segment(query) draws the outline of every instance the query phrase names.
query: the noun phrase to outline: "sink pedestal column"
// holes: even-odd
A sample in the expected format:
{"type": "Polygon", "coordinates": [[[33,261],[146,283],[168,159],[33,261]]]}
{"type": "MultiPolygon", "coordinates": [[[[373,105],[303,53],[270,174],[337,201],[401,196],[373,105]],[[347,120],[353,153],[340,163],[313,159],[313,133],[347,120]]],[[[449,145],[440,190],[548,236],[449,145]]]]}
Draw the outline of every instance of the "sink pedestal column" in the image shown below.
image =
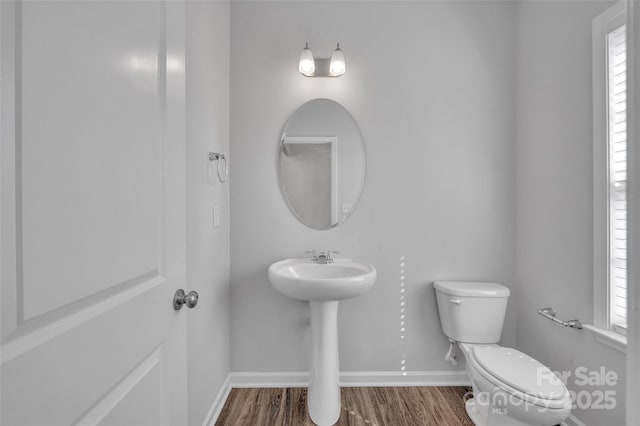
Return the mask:
{"type": "Polygon", "coordinates": [[[314,423],[320,426],[332,426],[339,420],[341,410],[340,397],[338,352],[338,342],[337,321],[338,301],[318,302],[310,301],[311,317],[311,362],[310,383],[307,396],[307,403],[309,414],[314,423]]]}

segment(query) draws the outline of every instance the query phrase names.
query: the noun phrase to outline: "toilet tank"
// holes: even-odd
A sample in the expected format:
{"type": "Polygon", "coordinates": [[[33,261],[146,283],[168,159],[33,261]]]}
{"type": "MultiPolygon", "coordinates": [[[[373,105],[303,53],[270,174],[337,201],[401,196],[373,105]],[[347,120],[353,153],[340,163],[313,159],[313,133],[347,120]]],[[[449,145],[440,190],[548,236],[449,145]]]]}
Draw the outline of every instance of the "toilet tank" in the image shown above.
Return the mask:
{"type": "Polygon", "coordinates": [[[450,338],[459,342],[488,344],[497,343],[500,339],[502,332],[508,299],[510,293],[508,288],[499,284],[487,282],[435,281],[434,286],[436,292],[438,309],[443,332],[450,338]]]}

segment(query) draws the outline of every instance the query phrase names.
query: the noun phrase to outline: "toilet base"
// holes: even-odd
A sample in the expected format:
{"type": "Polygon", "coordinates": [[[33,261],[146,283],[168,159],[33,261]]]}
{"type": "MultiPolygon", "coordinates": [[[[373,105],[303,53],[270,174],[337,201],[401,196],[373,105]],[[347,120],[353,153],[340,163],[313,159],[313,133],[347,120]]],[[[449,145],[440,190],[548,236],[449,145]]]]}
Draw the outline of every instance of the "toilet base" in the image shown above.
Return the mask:
{"type": "Polygon", "coordinates": [[[474,397],[465,402],[465,410],[475,426],[532,426],[529,424],[521,422],[509,416],[505,412],[497,411],[489,414],[487,409],[478,404],[474,397]]]}
{"type": "Polygon", "coordinates": [[[471,398],[465,402],[465,409],[468,415],[474,424],[476,426],[486,426],[486,417],[480,413],[474,398],[471,398]]]}

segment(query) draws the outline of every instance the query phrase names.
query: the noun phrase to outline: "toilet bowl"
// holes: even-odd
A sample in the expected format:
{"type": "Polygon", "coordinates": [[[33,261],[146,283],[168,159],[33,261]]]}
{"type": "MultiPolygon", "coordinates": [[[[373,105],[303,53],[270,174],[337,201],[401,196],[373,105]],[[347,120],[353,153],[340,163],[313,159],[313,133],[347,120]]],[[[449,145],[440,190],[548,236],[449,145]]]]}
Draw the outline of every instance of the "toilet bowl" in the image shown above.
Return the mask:
{"type": "Polygon", "coordinates": [[[466,371],[473,388],[473,397],[466,401],[466,412],[476,426],[514,426],[527,425],[550,426],[560,424],[571,412],[571,398],[566,386],[548,367],[518,350],[497,345],[503,326],[509,292],[508,288],[495,283],[438,281],[434,283],[442,328],[452,343],[457,345],[466,359],[466,371]]]}

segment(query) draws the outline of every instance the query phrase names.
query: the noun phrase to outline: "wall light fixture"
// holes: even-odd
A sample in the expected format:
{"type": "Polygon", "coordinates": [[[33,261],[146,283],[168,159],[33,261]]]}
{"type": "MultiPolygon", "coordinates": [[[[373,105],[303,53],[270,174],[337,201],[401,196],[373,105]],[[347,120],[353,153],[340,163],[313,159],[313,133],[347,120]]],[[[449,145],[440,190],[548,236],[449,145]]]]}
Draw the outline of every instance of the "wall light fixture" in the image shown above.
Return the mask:
{"type": "Polygon", "coordinates": [[[302,75],[309,77],[337,77],[343,75],[346,70],[346,63],[344,54],[340,47],[339,43],[330,58],[315,58],[309,48],[307,43],[300,56],[299,65],[299,70],[302,75]]]}
{"type": "Polygon", "coordinates": [[[307,43],[301,54],[299,62],[299,72],[306,76],[313,76],[315,71],[315,61],[312,53],[308,46],[308,43],[307,43]]]}

